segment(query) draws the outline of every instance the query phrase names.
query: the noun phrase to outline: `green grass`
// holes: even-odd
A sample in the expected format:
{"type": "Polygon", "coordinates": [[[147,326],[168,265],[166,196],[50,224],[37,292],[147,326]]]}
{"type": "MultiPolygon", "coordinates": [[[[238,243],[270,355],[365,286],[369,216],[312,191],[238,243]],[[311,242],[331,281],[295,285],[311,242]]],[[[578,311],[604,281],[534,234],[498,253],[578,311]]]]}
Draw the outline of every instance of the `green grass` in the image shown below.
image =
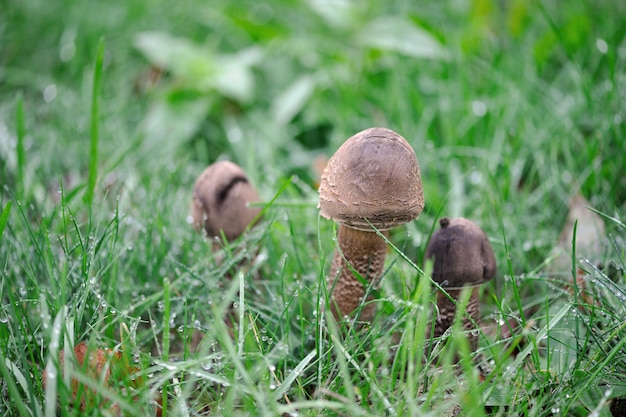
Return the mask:
{"type": "Polygon", "coordinates": [[[626,396],[626,220],[626,130],[624,104],[626,93],[626,2],[616,1],[583,2],[475,0],[418,4],[407,2],[201,2],[129,1],[107,4],[75,1],[24,0],[4,3],[0,17],[0,329],[0,416],[81,415],[70,389],[71,377],[96,391],[101,400],[119,403],[125,415],[153,415],[156,399],[167,405],[162,415],[442,416],[459,406],[466,416],[617,416],[626,396]],[[336,226],[318,216],[315,159],[330,156],[350,135],[370,126],[386,126],[399,132],[413,145],[420,163],[427,207],[417,220],[390,234],[391,249],[377,299],[379,315],[362,331],[338,328],[325,311],[326,277],[335,244],[336,226]],[[441,340],[426,339],[434,308],[434,286],[423,271],[423,252],[440,216],[467,216],[489,235],[498,263],[498,277],[481,289],[484,330],[475,354],[457,325],[441,340]],[[193,180],[209,163],[227,158],[243,166],[264,200],[264,219],[244,237],[216,252],[187,224],[193,180]],[[601,268],[583,261],[584,284],[592,299],[582,297],[570,279],[572,266],[556,277],[548,272],[551,252],[565,223],[569,201],[579,191],[605,219],[607,244],[601,268]],[[122,352],[135,375],[118,377],[108,384],[57,360],[59,351],[80,344],[122,352]],[[41,385],[44,372],[56,383],[41,385]],[[235,315],[238,325],[226,325],[235,315]]]}

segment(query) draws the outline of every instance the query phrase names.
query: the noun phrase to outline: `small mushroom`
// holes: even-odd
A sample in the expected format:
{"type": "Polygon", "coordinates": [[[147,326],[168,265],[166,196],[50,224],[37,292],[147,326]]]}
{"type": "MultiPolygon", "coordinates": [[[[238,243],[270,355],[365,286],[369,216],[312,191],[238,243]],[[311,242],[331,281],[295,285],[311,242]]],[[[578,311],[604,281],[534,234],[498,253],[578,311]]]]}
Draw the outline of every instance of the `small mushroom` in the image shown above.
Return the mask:
{"type": "MultiPolygon", "coordinates": [[[[329,161],[322,174],[319,190],[319,204],[320,214],[339,223],[338,238],[339,250],[334,253],[328,280],[331,310],[337,320],[352,314],[364,300],[366,288],[356,274],[371,284],[382,275],[386,251],[386,241],[375,232],[374,227],[387,237],[389,229],[413,220],[421,213],[424,203],[422,186],[418,162],[414,151],[405,139],[394,131],[384,128],[371,128],[360,132],[350,138],[340,147],[329,161]]],[[[360,317],[364,322],[374,317],[375,305],[369,304],[362,309],[360,317]]]]}
{"type": "MultiPolygon", "coordinates": [[[[433,234],[427,247],[425,255],[426,259],[434,259],[432,278],[444,288],[447,294],[439,291],[437,295],[438,315],[436,319],[434,336],[438,337],[444,334],[454,321],[456,310],[456,304],[449,297],[458,300],[464,287],[473,287],[469,302],[466,311],[468,317],[464,321],[464,328],[469,331],[480,316],[480,309],[477,286],[493,278],[496,272],[496,263],[493,251],[486,235],[476,224],[466,218],[456,218],[450,219],[445,217],[439,220],[441,228],[433,234]]],[[[476,349],[477,337],[471,337],[472,348],[476,349]]]]}
{"type": "Polygon", "coordinates": [[[259,198],[255,189],[251,184],[242,168],[230,161],[218,161],[206,168],[195,182],[193,194],[192,215],[192,225],[199,231],[204,229],[208,237],[214,238],[224,236],[228,241],[232,241],[241,235],[246,228],[258,215],[261,209],[257,207],[250,207],[249,203],[258,202],[259,198]]]}

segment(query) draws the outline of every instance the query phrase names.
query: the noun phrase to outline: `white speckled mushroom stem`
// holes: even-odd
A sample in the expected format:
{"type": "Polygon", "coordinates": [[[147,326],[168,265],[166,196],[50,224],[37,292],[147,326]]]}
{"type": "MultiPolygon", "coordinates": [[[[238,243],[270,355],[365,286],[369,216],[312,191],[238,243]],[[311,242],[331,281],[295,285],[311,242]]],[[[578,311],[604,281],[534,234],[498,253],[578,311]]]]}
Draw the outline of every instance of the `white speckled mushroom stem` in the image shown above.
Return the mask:
{"type": "MultiPolygon", "coordinates": [[[[328,280],[328,288],[331,292],[330,297],[331,310],[337,321],[341,321],[344,317],[352,315],[362,302],[366,289],[353,272],[352,269],[359,273],[363,279],[370,283],[379,278],[382,274],[387,247],[384,239],[374,232],[363,231],[340,225],[338,232],[338,241],[341,252],[335,251],[328,280]]],[[[364,306],[358,320],[367,321],[372,319],[376,310],[375,305],[370,303],[364,306]]],[[[388,235],[385,230],[384,235],[388,235]]]]}
{"type": "MultiPolygon", "coordinates": [[[[436,319],[434,336],[439,337],[444,334],[449,327],[454,323],[457,307],[442,291],[437,291],[437,304],[439,312],[436,319]]],[[[466,309],[466,316],[463,321],[463,326],[464,330],[469,331],[475,328],[474,323],[478,323],[480,316],[480,308],[478,292],[478,286],[474,286],[466,309]]],[[[446,291],[451,297],[458,301],[461,295],[462,289],[451,289],[446,291]]],[[[477,347],[478,337],[471,334],[469,338],[472,351],[475,351],[477,347]]]]}

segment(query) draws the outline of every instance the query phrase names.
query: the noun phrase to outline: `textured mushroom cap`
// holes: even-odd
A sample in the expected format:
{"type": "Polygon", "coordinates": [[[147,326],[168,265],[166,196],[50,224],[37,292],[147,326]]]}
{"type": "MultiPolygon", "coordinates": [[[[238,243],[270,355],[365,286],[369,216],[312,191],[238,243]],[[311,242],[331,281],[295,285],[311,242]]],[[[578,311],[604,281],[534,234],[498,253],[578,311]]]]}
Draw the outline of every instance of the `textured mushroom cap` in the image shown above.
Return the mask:
{"type": "Polygon", "coordinates": [[[257,192],[249,182],[245,172],[237,165],[228,161],[219,161],[207,167],[195,182],[193,194],[192,219],[194,227],[199,230],[203,228],[209,237],[219,237],[222,231],[226,238],[231,241],[237,238],[260,212],[260,208],[247,206],[249,203],[260,201],[257,192]]]}
{"type": "Polygon", "coordinates": [[[319,209],[322,216],[360,230],[372,231],[366,219],[379,230],[386,230],[414,219],[421,213],[424,205],[423,192],[418,162],[414,151],[405,139],[394,131],[384,128],[371,128],[360,132],[350,138],[340,147],[329,161],[321,176],[319,209]]]}
{"type": "Polygon", "coordinates": [[[456,218],[450,219],[445,217],[440,220],[441,228],[432,235],[425,254],[426,259],[434,259],[433,279],[444,287],[457,288],[467,285],[471,286],[480,284],[493,278],[496,272],[496,261],[493,251],[486,235],[475,223],[464,218],[456,218]]]}

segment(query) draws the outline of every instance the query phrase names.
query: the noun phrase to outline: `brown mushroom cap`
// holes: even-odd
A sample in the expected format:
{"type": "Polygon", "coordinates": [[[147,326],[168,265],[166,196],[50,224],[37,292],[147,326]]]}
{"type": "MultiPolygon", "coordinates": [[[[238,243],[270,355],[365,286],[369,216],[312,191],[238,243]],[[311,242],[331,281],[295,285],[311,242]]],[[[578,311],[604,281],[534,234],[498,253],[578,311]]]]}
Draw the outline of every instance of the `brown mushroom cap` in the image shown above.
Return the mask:
{"type": "Polygon", "coordinates": [[[414,151],[404,138],[392,130],[384,128],[371,128],[360,132],[348,139],[337,151],[329,161],[322,174],[319,190],[320,198],[319,205],[320,215],[359,230],[371,231],[371,227],[365,219],[381,230],[386,230],[414,219],[421,213],[424,203],[422,186],[418,162],[414,151]]]}
{"type": "Polygon", "coordinates": [[[260,201],[258,195],[242,168],[230,161],[219,161],[206,168],[196,181],[194,186],[192,210],[192,223],[197,230],[204,228],[208,237],[220,237],[222,232],[227,240],[231,241],[237,238],[253,220],[257,216],[261,209],[257,207],[249,207],[249,203],[260,201]]]}
{"type": "Polygon", "coordinates": [[[426,259],[434,259],[433,279],[444,287],[459,288],[466,285],[471,286],[477,285],[492,279],[496,272],[496,263],[493,251],[486,235],[476,224],[466,218],[456,218],[450,219],[445,217],[440,220],[441,228],[432,235],[425,254],[426,259]]]}

